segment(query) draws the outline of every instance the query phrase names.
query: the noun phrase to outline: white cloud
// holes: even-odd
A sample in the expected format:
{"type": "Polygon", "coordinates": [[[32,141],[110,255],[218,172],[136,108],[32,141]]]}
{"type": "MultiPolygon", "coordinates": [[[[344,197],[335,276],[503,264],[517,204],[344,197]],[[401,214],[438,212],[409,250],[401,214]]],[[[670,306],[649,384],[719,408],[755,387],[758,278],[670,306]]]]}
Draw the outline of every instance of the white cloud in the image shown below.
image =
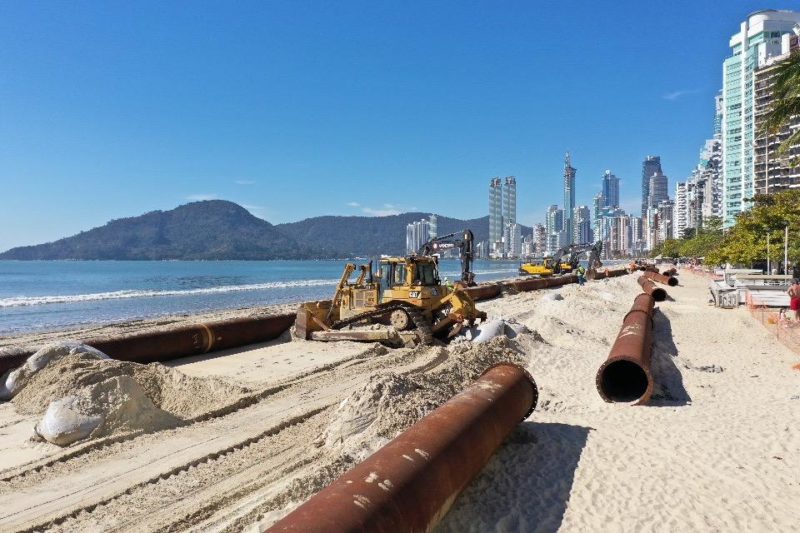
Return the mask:
{"type": "Polygon", "coordinates": [[[397,215],[401,213],[398,209],[375,209],[367,207],[363,207],[362,210],[365,213],[371,216],[386,216],[397,215]]]}
{"type": "Polygon", "coordinates": [[[690,90],[679,90],[666,93],[662,95],[662,98],[669,101],[675,101],[679,99],[684,96],[696,93],[699,91],[692,89],[690,90]]]}
{"type": "Polygon", "coordinates": [[[356,208],[361,206],[362,205],[357,202],[353,201],[347,203],[347,206],[356,208]]]}
{"type": "Polygon", "coordinates": [[[244,185],[242,186],[250,185],[254,185],[256,182],[253,180],[235,180],[234,183],[238,185],[244,185]]]}
{"type": "Polygon", "coordinates": [[[217,194],[193,194],[188,196],[184,199],[191,201],[201,201],[214,200],[219,198],[217,194]]]}

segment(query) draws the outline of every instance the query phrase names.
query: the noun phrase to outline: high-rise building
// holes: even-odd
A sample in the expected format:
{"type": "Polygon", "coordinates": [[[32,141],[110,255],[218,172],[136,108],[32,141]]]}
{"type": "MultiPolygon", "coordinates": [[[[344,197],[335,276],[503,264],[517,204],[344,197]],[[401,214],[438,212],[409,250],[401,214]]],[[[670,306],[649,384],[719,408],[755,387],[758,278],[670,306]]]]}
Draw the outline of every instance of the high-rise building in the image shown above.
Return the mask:
{"type": "Polygon", "coordinates": [[[676,183],[676,187],[674,213],[674,222],[675,238],[683,238],[685,231],[688,227],[695,227],[689,225],[689,220],[690,216],[689,209],[689,204],[687,194],[687,185],[692,186],[691,180],[676,183]]]}
{"type": "Polygon", "coordinates": [[[639,257],[645,255],[645,240],[643,230],[642,218],[631,215],[629,215],[630,221],[630,230],[631,230],[629,254],[635,257],[639,257]]]}
{"type": "Polygon", "coordinates": [[[631,247],[631,218],[626,215],[619,215],[604,218],[604,223],[606,227],[607,238],[604,242],[604,256],[609,259],[618,258],[628,255],[631,247]]]}
{"type": "Polygon", "coordinates": [[[590,209],[586,206],[579,206],[574,209],[573,218],[574,227],[573,236],[573,242],[581,244],[586,243],[590,243],[593,239],[590,213],[590,209]]]}
{"type": "Polygon", "coordinates": [[[642,184],[641,189],[642,195],[641,206],[642,212],[641,210],[642,217],[645,217],[649,206],[650,184],[650,177],[657,174],[662,174],[662,172],[660,156],[650,156],[648,155],[643,162],[642,167],[642,184]]]}
{"type": "Polygon", "coordinates": [[[605,200],[602,193],[598,193],[593,199],[592,209],[593,239],[596,240],[602,240],[602,213],[604,208],[605,200]]]}
{"type": "Polygon", "coordinates": [[[659,242],[663,242],[669,239],[675,238],[674,229],[674,203],[670,200],[665,200],[660,202],[657,208],[658,214],[658,234],[659,242]]]}
{"type": "Polygon", "coordinates": [[[755,69],[765,66],[771,58],[781,55],[782,35],[792,32],[793,28],[800,23],[800,13],[790,11],[762,10],[752,14],[740,25],[740,31],[732,36],[729,43],[733,55],[723,61],[723,105],[722,128],[723,178],[723,222],[726,227],[732,226],[738,214],[747,209],[756,189],[754,147],[756,140],[756,78],[755,69]]]}
{"type": "Polygon", "coordinates": [[[612,174],[610,170],[606,170],[602,179],[602,195],[604,199],[603,207],[619,208],[619,178],[612,174]]]}
{"type": "Polygon", "coordinates": [[[429,215],[429,239],[435,239],[438,235],[438,217],[434,214],[429,215]]]}
{"type": "Polygon", "coordinates": [[[576,169],[571,166],[571,157],[569,151],[565,155],[564,170],[563,174],[564,180],[564,230],[566,231],[568,242],[565,244],[570,244],[572,240],[574,224],[573,223],[573,211],[575,207],[575,185],[576,169]]]}
{"type": "Polygon", "coordinates": [[[415,253],[426,243],[432,238],[430,234],[430,221],[423,218],[422,220],[408,224],[406,231],[406,251],[408,254],[415,253]]]}
{"type": "Polygon", "coordinates": [[[650,177],[649,188],[648,207],[657,207],[661,202],[669,199],[668,186],[668,178],[660,172],[650,177]]]}
{"type": "Polygon", "coordinates": [[[505,228],[504,242],[505,246],[505,257],[510,258],[517,258],[521,256],[522,248],[522,241],[521,226],[516,223],[508,223],[505,228]]]}
{"type": "Polygon", "coordinates": [[[516,179],[513,175],[505,178],[505,182],[503,188],[503,202],[502,213],[504,226],[510,223],[517,223],[516,212],[517,202],[516,183],[516,179]]]}
{"type": "Polygon", "coordinates": [[[496,247],[498,243],[502,241],[503,226],[502,213],[502,183],[500,178],[496,177],[490,180],[489,201],[489,247],[490,253],[496,247]]]}
{"type": "MultiPolygon", "coordinates": [[[[757,135],[755,150],[755,193],[760,194],[769,194],[800,186],[800,165],[791,165],[800,156],[800,144],[792,146],[786,153],[779,153],[780,146],[796,131],[800,130],[800,115],[794,115],[780,131],[765,135],[757,135]]],[[[800,53],[800,40],[796,34],[800,32],[800,25],[793,32],[781,35],[781,54],[767,60],[764,66],[755,71],[755,128],[757,132],[763,131],[773,100],[773,92],[779,65],[790,57],[790,53],[800,53]]]]}
{"type": "Polygon", "coordinates": [[[534,253],[539,254],[544,254],[547,249],[547,234],[545,226],[538,223],[533,226],[534,253]]]}
{"type": "Polygon", "coordinates": [[[560,243],[562,238],[558,236],[564,231],[564,211],[554,204],[548,207],[546,215],[546,230],[548,238],[547,243],[547,252],[551,253],[556,251],[561,245],[560,243]],[[554,248],[551,244],[552,241],[556,243],[554,248]],[[555,241],[553,241],[551,237],[555,235],[555,241]]]}

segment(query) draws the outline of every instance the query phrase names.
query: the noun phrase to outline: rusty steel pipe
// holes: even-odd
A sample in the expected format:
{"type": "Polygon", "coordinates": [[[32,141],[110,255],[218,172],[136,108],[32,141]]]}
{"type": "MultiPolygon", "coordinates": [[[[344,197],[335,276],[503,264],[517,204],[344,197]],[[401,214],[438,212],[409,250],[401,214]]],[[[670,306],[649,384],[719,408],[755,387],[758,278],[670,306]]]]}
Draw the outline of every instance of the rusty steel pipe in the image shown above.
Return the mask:
{"type": "Polygon", "coordinates": [[[670,276],[663,275],[657,272],[647,271],[643,274],[643,276],[655,282],[667,285],[671,287],[676,286],[678,282],[677,278],[670,276]]]}
{"type": "Polygon", "coordinates": [[[674,267],[672,267],[662,272],[663,275],[666,276],[675,276],[673,275],[677,274],[677,269],[674,267]]]}
{"type": "Polygon", "coordinates": [[[337,479],[290,514],[272,526],[269,531],[323,531],[327,533],[353,531],[393,532],[398,531],[428,531],[445,515],[458,496],[485,465],[495,451],[518,423],[528,417],[535,407],[538,394],[535,382],[523,368],[511,363],[502,363],[489,368],[476,382],[415,424],[364,461],[337,479]]]}
{"type": "Polygon", "coordinates": [[[632,402],[637,405],[646,403],[652,394],[653,380],[650,367],[652,347],[654,298],[648,294],[642,293],[637,296],[631,309],[624,318],[622,327],[606,361],[600,367],[596,376],[596,387],[602,398],[608,402],[632,402]]]}
{"type": "MultiPolygon", "coordinates": [[[[115,359],[146,364],[151,362],[162,361],[216,351],[275,339],[291,327],[295,319],[294,313],[257,318],[243,318],[189,325],[165,331],[146,332],[118,338],[98,340],[89,339],[80,341],[96,348],[115,359]]],[[[23,363],[34,352],[29,350],[7,350],[0,352],[0,374],[23,363]]]]}
{"type": "Polygon", "coordinates": [[[665,289],[656,286],[651,280],[644,276],[640,276],[637,280],[643,291],[648,294],[651,295],[656,302],[661,302],[665,300],[667,296],[667,293],[665,289]]]}
{"type": "Polygon", "coordinates": [[[478,301],[485,300],[500,296],[502,293],[502,287],[500,283],[488,283],[486,284],[482,284],[464,289],[470,296],[473,300],[478,301]]]}

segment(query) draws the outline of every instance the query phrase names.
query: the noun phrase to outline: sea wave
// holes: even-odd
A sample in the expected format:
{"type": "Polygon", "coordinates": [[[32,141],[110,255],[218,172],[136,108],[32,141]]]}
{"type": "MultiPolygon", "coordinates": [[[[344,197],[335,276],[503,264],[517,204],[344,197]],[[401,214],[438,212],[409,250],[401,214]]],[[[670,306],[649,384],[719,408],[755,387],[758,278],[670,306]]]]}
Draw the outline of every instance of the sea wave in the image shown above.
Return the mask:
{"type": "Polygon", "coordinates": [[[4,308],[56,304],[64,304],[94,301],[172,296],[203,295],[251,291],[290,288],[324,286],[334,285],[339,281],[334,279],[316,279],[314,280],[305,280],[270,282],[254,284],[236,285],[179,290],[126,290],[96,293],[70,295],[24,296],[12,297],[0,299],[0,308],[4,308]]]}

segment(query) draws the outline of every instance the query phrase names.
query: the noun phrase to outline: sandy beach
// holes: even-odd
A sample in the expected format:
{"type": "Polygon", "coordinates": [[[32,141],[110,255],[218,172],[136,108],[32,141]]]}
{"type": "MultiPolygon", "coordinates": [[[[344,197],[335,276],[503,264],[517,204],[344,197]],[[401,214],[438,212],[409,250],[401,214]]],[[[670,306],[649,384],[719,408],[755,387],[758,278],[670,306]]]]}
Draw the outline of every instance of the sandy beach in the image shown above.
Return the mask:
{"type": "MultiPolygon", "coordinates": [[[[162,397],[188,390],[170,384],[197,378],[199,393],[178,423],[156,432],[124,429],[65,447],[30,440],[37,419],[31,394],[0,405],[0,530],[103,531],[123,530],[262,531],[472,381],[490,364],[506,360],[523,364],[535,378],[540,394],[536,411],[518,427],[439,525],[437,531],[793,531],[800,520],[800,428],[800,372],[792,368],[800,359],[743,309],[727,310],[708,306],[707,279],[685,271],[667,301],[657,304],[653,361],[656,389],[649,406],[605,404],[595,390],[595,377],[639,288],[634,275],[503,297],[478,303],[490,317],[516,321],[532,330],[511,340],[501,336],[490,343],[392,349],[377,345],[347,342],[319,343],[283,337],[263,344],[168,362],[162,397]]],[[[85,330],[0,338],[0,346],[33,346],[61,338],[82,338],[85,330]]],[[[173,325],[195,316],[92,329],[92,337],[173,325]]],[[[203,317],[247,316],[253,309],[203,317]]],[[[286,312],[284,307],[259,312],[286,312]]]]}

